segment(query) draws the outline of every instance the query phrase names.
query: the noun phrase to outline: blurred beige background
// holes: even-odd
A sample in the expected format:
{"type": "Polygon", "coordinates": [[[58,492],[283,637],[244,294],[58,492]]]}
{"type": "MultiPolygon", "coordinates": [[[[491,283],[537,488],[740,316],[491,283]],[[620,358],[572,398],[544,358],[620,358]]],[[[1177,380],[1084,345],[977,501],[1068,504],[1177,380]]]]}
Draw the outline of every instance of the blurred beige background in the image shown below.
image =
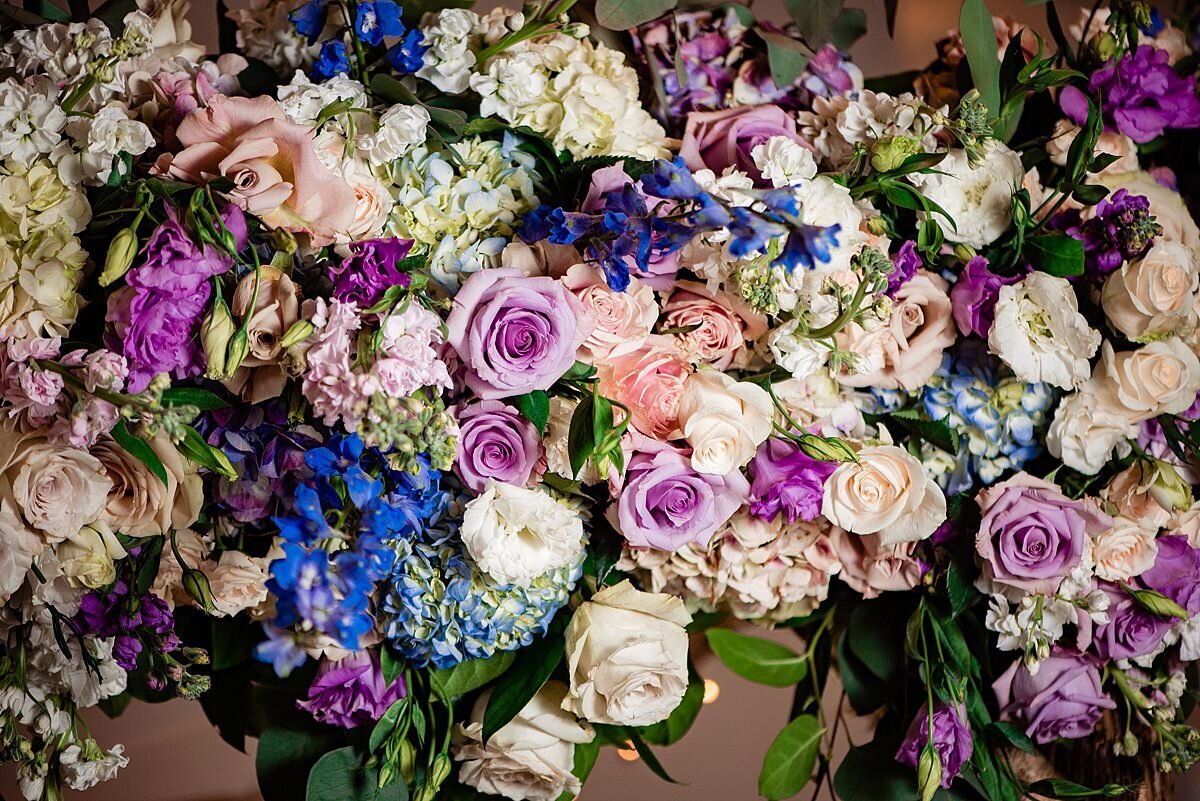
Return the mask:
{"type": "MultiPolygon", "coordinates": [[[[694,728],[682,743],[657,751],[666,769],[684,785],[667,785],[637,760],[625,761],[614,749],[604,749],[594,772],[580,797],[581,801],[643,801],[750,801],[756,798],[756,781],[763,754],[788,718],[792,691],[758,686],[732,676],[711,654],[700,657],[698,670],[719,687],[718,697],[704,708],[694,728]]],[[[209,725],[198,706],[178,701],[156,706],[135,704],[118,720],[110,720],[97,712],[88,718],[95,737],[101,744],[124,743],[131,763],[116,780],[83,795],[88,801],[257,801],[252,755],[243,755],[224,744],[209,725]]],[[[869,32],[851,52],[868,77],[922,67],[934,57],[933,43],[956,27],[960,0],[900,0],[894,41],[887,36],[882,0],[850,0],[849,5],[863,8],[869,15],[869,32]]],[[[993,13],[1011,16],[1046,35],[1043,7],[1018,0],[988,0],[993,13]]],[[[193,0],[192,16],[195,38],[215,48],[216,3],[211,0],[193,0]]],[[[1176,801],[1200,801],[1200,770],[1181,783],[1176,801]]],[[[760,15],[780,21],[786,18],[782,0],[759,0],[752,4],[760,15]]],[[[10,770],[0,767],[0,801],[19,799],[10,770]]],[[[858,720],[842,730],[857,744],[869,739],[870,721],[858,720]]],[[[1084,0],[1059,0],[1064,26],[1073,22],[1084,0]]],[[[791,632],[778,632],[772,636],[793,648],[801,645],[791,632]]],[[[831,687],[826,714],[834,715],[840,693],[831,687]]],[[[844,751],[849,740],[841,736],[838,751],[844,751]]],[[[243,6],[248,0],[231,0],[231,7],[243,6]]],[[[811,798],[811,786],[799,798],[811,798]]],[[[827,791],[816,798],[829,799],[827,791]]]]}

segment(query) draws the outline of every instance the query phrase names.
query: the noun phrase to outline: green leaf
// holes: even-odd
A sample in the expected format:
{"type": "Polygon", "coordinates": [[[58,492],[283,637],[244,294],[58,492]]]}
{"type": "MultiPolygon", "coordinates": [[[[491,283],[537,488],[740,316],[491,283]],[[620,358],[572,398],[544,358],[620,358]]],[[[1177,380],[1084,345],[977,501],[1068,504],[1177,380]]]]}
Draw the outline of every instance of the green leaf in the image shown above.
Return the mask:
{"type": "Polygon", "coordinates": [[[569,478],[574,478],[578,476],[588,459],[594,454],[596,445],[593,421],[593,396],[589,394],[582,398],[573,413],[568,432],[568,454],[573,475],[569,478]]]}
{"type": "Polygon", "coordinates": [[[1083,242],[1067,234],[1058,233],[1029,237],[1026,241],[1025,254],[1036,269],[1058,277],[1066,277],[1082,275],[1085,268],[1085,252],[1083,242]]]}
{"type": "Polygon", "coordinates": [[[640,757],[649,769],[660,778],[669,783],[676,784],[681,784],[669,775],[653,751],[637,731],[631,727],[625,727],[624,731],[640,757]]]}
{"type": "Polygon", "coordinates": [[[947,595],[950,602],[952,617],[957,617],[971,605],[980,595],[965,572],[964,566],[958,562],[951,562],[946,574],[946,585],[947,595]]]}
{"type": "Polygon", "coordinates": [[[161,554],[166,541],[165,537],[161,535],[154,535],[138,542],[142,545],[142,549],[138,556],[139,565],[136,584],[139,595],[143,595],[147,592],[157,576],[161,554]]]}
{"type": "Polygon", "coordinates": [[[855,605],[848,622],[846,643],[857,659],[879,679],[890,685],[902,680],[904,672],[904,649],[903,636],[906,611],[903,605],[870,601],[855,605]]]}
{"type": "Polygon", "coordinates": [[[869,715],[884,706],[892,698],[893,692],[890,686],[874,675],[871,671],[854,653],[846,641],[847,632],[843,631],[838,644],[838,674],[853,709],[861,715],[869,715]]]}
{"type": "Polygon", "coordinates": [[[704,690],[704,682],[689,664],[689,682],[682,700],[666,720],[643,728],[642,733],[646,740],[657,745],[670,745],[682,739],[690,729],[698,715],[703,704],[704,690]]]}
{"type": "Polygon", "coordinates": [[[390,647],[384,646],[381,650],[381,669],[386,682],[390,685],[400,674],[404,668],[404,661],[396,655],[390,647]]]}
{"type": "Polygon", "coordinates": [[[758,34],[767,44],[768,58],[772,79],[777,87],[789,87],[800,77],[814,53],[807,45],[783,33],[763,30],[759,30],[758,34]]]}
{"type": "Polygon", "coordinates": [[[535,391],[512,398],[511,402],[525,418],[533,424],[539,433],[544,435],[548,424],[550,410],[549,397],[545,391],[540,390],[535,391]]]}
{"type": "Polygon", "coordinates": [[[1109,784],[1097,789],[1093,789],[1065,779],[1050,778],[1037,781],[1025,788],[1031,793],[1057,799],[1100,798],[1116,798],[1136,790],[1136,786],[1129,786],[1114,784],[1109,784]]]}
{"type": "Polygon", "coordinates": [[[851,748],[837,768],[833,784],[836,797],[841,801],[917,801],[916,774],[912,768],[902,765],[895,760],[896,745],[882,742],[872,742],[862,746],[851,748]]]}
{"type": "Polygon", "coordinates": [[[993,116],[999,113],[1001,102],[999,78],[1000,74],[1000,62],[997,55],[996,36],[992,16],[984,0],[964,0],[960,15],[960,30],[974,85],[979,92],[981,101],[993,116]]]}
{"type": "Polygon", "coordinates": [[[895,24],[898,7],[898,0],[884,0],[886,20],[886,25],[889,37],[894,38],[895,30],[895,24]]]}
{"type": "Polygon", "coordinates": [[[124,420],[120,420],[110,432],[114,439],[121,447],[140,461],[156,476],[165,484],[169,483],[166,469],[161,460],[145,440],[132,434],[128,429],[124,420]]]}
{"type": "Polygon", "coordinates": [[[855,8],[845,8],[835,22],[830,35],[830,42],[835,45],[838,49],[847,50],[861,38],[868,31],[867,15],[863,10],[855,8]]]}
{"type": "Polygon", "coordinates": [[[306,790],[305,801],[406,801],[408,794],[406,785],[399,779],[382,788],[378,786],[378,771],[375,767],[366,768],[362,766],[358,755],[351,745],[324,754],[310,770],[306,790]]]}
{"type": "Polygon", "coordinates": [[[778,734],[766,753],[758,782],[759,793],[771,801],[788,798],[799,793],[811,778],[824,731],[814,715],[803,715],[793,720],[778,734]]]}
{"type": "MultiPolygon", "coordinates": [[[[1072,195],[1073,199],[1082,204],[1089,206],[1097,204],[1107,196],[1109,192],[1108,188],[1099,184],[1082,184],[1074,188],[1072,195]]],[[[1113,154],[1099,154],[1105,157],[1111,156],[1113,154]]],[[[1098,161],[1099,157],[1095,160],[1098,161]]]]}
{"type": "Polygon", "coordinates": [[[821,47],[830,40],[835,24],[843,9],[844,0],[785,0],[785,5],[789,14],[795,22],[800,34],[808,45],[815,50],[821,47]]]}
{"type": "Polygon", "coordinates": [[[401,716],[406,713],[410,700],[407,696],[394,701],[376,723],[371,732],[368,748],[371,753],[376,753],[393,733],[401,716]]]}
{"type": "Polygon", "coordinates": [[[1026,753],[1036,753],[1037,747],[1033,740],[1015,725],[1007,722],[993,722],[987,726],[987,732],[996,734],[1006,743],[1026,753]]]}
{"type": "Polygon", "coordinates": [[[787,647],[769,640],[748,636],[725,628],[713,628],[705,633],[710,646],[721,661],[734,673],[751,681],[770,686],[785,687],[797,684],[807,675],[808,662],[805,656],[799,655],[787,647]]]}
{"type": "Polygon", "coordinates": [[[430,681],[435,690],[444,698],[451,699],[465,695],[485,685],[502,675],[511,667],[517,656],[516,651],[501,651],[486,659],[474,659],[459,663],[453,667],[431,671],[429,675],[430,681]]]}
{"type": "Polygon", "coordinates": [[[519,651],[510,670],[505,672],[493,690],[484,714],[482,729],[482,739],[486,743],[488,739],[517,715],[543,686],[557,665],[561,662],[565,646],[564,638],[560,632],[551,631],[529,646],[519,651]]]}
{"type": "Polygon", "coordinates": [[[177,444],[178,451],[190,460],[229,480],[237,480],[239,474],[222,450],[208,444],[198,432],[190,426],[184,426],[184,439],[177,444]]]}
{"type": "Polygon", "coordinates": [[[314,763],[332,747],[332,735],[273,725],[267,727],[259,737],[255,763],[259,787],[266,801],[295,801],[304,797],[308,774],[314,763]]]}
{"type": "Polygon", "coordinates": [[[226,618],[213,618],[211,622],[211,662],[213,670],[224,670],[252,660],[254,648],[260,637],[255,627],[242,616],[226,618]]]}
{"type": "Polygon", "coordinates": [[[207,411],[228,408],[230,404],[216,394],[208,390],[197,388],[180,387],[166,390],[161,394],[163,405],[169,406],[192,405],[203,411],[207,411]]]}
{"type": "Polygon", "coordinates": [[[678,0],[596,0],[595,11],[597,21],[603,26],[611,30],[627,30],[659,17],[676,7],[678,0]]]}
{"type": "Polygon", "coordinates": [[[957,452],[959,445],[959,435],[943,420],[932,421],[926,418],[916,408],[905,408],[889,414],[867,414],[863,416],[872,424],[885,423],[892,423],[904,429],[916,437],[952,454],[957,452]]]}

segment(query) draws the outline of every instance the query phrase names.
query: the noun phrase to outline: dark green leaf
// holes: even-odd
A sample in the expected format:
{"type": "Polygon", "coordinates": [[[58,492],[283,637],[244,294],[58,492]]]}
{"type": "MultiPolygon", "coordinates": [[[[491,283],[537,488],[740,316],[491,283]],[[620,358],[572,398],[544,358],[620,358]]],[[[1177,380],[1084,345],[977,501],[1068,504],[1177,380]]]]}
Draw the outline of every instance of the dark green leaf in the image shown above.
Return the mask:
{"type": "Polygon", "coordinates": [[[406,801],[408,794],[404,781],[397,780],[380,789],[378,771],[375,767],[364,768],[357,753],[351,745],[325,754],[318,760],[309,773],[305,797],[306,801],[406,801]]]}
{"type": "Polygon", "coordinates": [[[106,716],[112,719],[120,716],[133,700],[133,697],[128,692],[124,692],[115,696],[111,696],[100,701],[97,705],[106,716]]]}
{"type": "Polygon", "coordinates": [[[224,670],[242,664],[251,660],[255,646],[260,637],[257,627],[242,617],[231,617],[227,618],[213,618],[211,622],[211,634],[212,640],[210,656],[213,670],[224,670]]]}
{"type": "Polygon", "coordinates": [[[981,101],[993,115],[998,114],[1001,102],[999,78],[1000,72],[1000,63],[997,56],[997,42],[992,16],[984,0],[964,0],[960,15],[960,30],[974,86],[979,91],[981,101]]]}
{"type": "Polygon", "coordinates": [[[505,673],[512,665],[518,653],[514,651],[501,651],[486,659],[474,659],[463,662],[449,668],[431,671],[429,675],[430,682],[443,698],[450,699],[465,695],[485,685],[505,673]]]}
{"type": "Polygon", "coordinates": [[[394,701],[376,723],[371,732],[368,748],[371,753],[377,753],[395,729],[400,718],[408,712],[408,705],[412,702],[406,697],[394,701]]]}
{"type": "Polygon", "coordinates": [[[672,784],[680,783],[669,775],[657,757],[635,728],[625,727],[624,731],[640,757],[649,769],[660,778],[672,784]]]}
{"type": "Polygon", "coordinates": [[[838,767],[834,777],[834,790],[839,801],[918,801],[915,771],[895,761],[895,746],[882,742],[872,742],[862,746],[851,748],[838,767]]]}
{"type": "Polygon", "coordinates": [[[239,477],[237,471],[224,453],[220,449],[208,444],[196,430],[190,426],[184,426],[184,439],[177,444],[178,451],[190,460],[229,480],[234,480],[239,477]]]}
{"type": "Polygon", "coordinates": [[[952,617],[956,617],[968,608],[973,601],[980,597],[979,592],[974,588],[973,583],[965,573],[965,567],[956,561],[950,564],[946,574],[946,588],[951,608],[952,617]]]}
{"type": "Polygon", "coordinates": [[[869,715],[884,706],[894,695],[891,687],[872,673],[853,652],[846,642],[846,634],[843,630],[838,647],[838,674],[853,709],[861,715],[869,715]]]}
{"type": "Polygon", "coordinates": [[[204,389],[196,388],[179,387],[165,390],[162,394],[162,401],[164,405],[171,406],[189,405],[197,407],[202,411],[207,411],[228,408],[230,404],[213,392],[204,389]]]}
{"type": "Polygon", "coordinates": [[[404,661],[394,653],[391,648],[385,646],[381,650],[381,669],[386,682],[390,685],[400,674],[404,668],[404,661]]]}
{"type": "Polygon", "coordinates": [[[894,37],[896,16],[898,8],[898,0],[884,0],[885,13],[886,17],[886,25],[889,37],[894,37]]]}
{"type": "Polygon", "coordinates": [[[562,634],[552,630],[526,648],[520,650],[510,670],[506,671],[494,688],[485,711],[482,728],[482,738],[485,743],[496,732],[516,716],[543,686],[557,665],[561,662],[565,646],[562,634]]]}
{"type": "Polygon", "coordinates": [[[678,0],[596,0],[595,11],[597,21],[603,26],[611,30],[627,30],[659,17],[676,7],[678,0]]]}
{"type": "Polygon", "coordinates": [[[993,733],[1002,738],[1004,742],[1020,750],[1031,754],[1036,752],[1036,745],[1028,735],[1015,725],[1007,722],[994,722],[988,726],[987,731],[993,733]]]}
{"type": "Polygon", "coordinates": [[[758,782],[759,793],[771,801],[788,798],[799,793],[811,778],[824,731],[814,715],[803,715],[791,721],[776,737],[766,753],[758,782]]]}
{"type": "Polygon", "coordinates": [[[594,454],[596,445],[593,422],[593,396],[589,394],[583,397],[573,413],[568,432],[568,454],[573,474],[570,478],[576,478],[589,458],[594,454]]]}
{"type": "Polygon", "coordinates": [[[772,641],[744,635],[729,629],[715,628],[706,632],[707,641],[719,659],[734,673],[751,681],[770,686],[783,687],[795,685],[807,675],[808,663],[806,658],[783,645],[772,641]]]}
{"type": "Polygon", "coordinates": [[[110,0],[99,7],[96,11],[92,12],[91,16],[101,20],[108,27],[115,39],[124,32],[124,19],[130,13],[139,9],[135,0],[110,0]]]}
{"type": "Polygon", "coordinates": [[[1094,789],[1063,779],[1050,778],[1037,781],[1027,787],[1029,792],[1039,795],[1057,799],[1102,798],[1117,798],[1131,792],[1135,791],[1137,787],[1112,784],[1108,784],[1103,787],[1094,789]]]}
{"type": "Polygon", "coordinates": [[[166,469],[161,460],[146,441],[132,434],[128,429],[124,420],[120,420],[110,433],[115,441],[125,450],[144,464],[165,485],[168,481],[166,469]]]}
{"type": "Polygon", "coordinates": [[[795,22],[800,34],[808,45],[815,50],[820,48],[829,41],[835,24],[843,9],[844,0],[785,0],[785,5],[789,14],[795,22]]]}
{"type": "Polygon", "coordinates": [[[333,747],[331,734],[311,732],[279,726],[269,726],[262,733],[259,739],[255,761],[259,787],[266,801],[297,801],[304,798],[309,771],[319,758],[333,747]]]}
{"type": "Polygon", "coordinates": [[[550,412],[549,396],[544,390],[536,390],[532,392],[510,399],[512,403],[524,417],[532,423],[540,434],[545,434],[550,412]]]}
{"type": "MultiPolygon", "coordinates": [[[[1082,184],[1074,188],[1072,195],[1073,199],[1084,205],[1095,205],[1105,198],[1109,192],[1108,188],[1102,185],[1096,184],[1082,184]]],[[[1111,154],[1099,154],[1102,156],[1111,156],[1111,154]]]]}
{"type": "Polygon", "coordinates": [[[903,676],[904,666],[903,620],[906,616],[904,607],[896,604],[873,601],[858,604],[853,609],[847,627],[847,644],[855,657],[877,677],[887,684],[895,684],[903,676]]]}
{"type": "Polygon", "coordinates": [[[1067,277],[1083,275],[1085,267],[1085,254],[1083,242],[1069,235],[1060,233],[1035,236],[1027,238],[1025,254],[1036,269],[1058,277],[1067,277]]]}
{"type": "Polygon", "coordinates": [[[759,35],[766,42],[768,50],[768,58],[772,79],[778,87],[787,87],[792,85],[804,71],[814,51],[803,43],[783,33],[760,30],[759,35]]]}
{"type": "Polygon", "coordinates": [[[867,18],[866,14],[862,9],[852,8],[845,8],[835,22],[830,35],[830,42],[840,50],[847,50],[861,38],[868,30],[867,18]]]}
{"type": "Polygon", "coordinates": [[[139,565],[137,577],[137,589],[139,594],[145,594],[153,583],[157,576],[161,554],[165,544],[165,537],[161,535],[155,535],[140,541],[143,549],[139,552],[138,559],[139,565]]]}

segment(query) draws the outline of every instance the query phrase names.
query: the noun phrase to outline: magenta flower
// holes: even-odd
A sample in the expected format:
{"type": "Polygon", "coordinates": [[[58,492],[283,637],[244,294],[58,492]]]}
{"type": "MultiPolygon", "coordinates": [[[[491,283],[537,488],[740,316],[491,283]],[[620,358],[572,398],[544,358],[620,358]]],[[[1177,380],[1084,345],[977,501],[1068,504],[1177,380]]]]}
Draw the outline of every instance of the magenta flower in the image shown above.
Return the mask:
{"type": "Polygon", "coordinates": [[[387,685],[382,674],[378,653],[374,650],[363,650],[337,661],[323,660],[308,691],[308,700],[297,702],[298,708],[308,712],[319,722],[348,729],[375,723],[393,703],[406,695],[406,687],[402,675],[387,685]]]}

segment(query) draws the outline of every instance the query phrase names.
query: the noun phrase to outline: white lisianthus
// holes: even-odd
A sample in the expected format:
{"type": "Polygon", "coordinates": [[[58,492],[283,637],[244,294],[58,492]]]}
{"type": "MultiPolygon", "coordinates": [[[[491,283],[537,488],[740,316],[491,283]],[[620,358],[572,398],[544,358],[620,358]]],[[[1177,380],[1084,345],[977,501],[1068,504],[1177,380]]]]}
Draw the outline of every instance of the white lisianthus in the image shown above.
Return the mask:
{"type": "Polygon", "coordinates": [[[836,236],[836,245],[830,249],[830,258],[828,262],[818,264],[818,270],[798,270],[788,273],[789,284],[798,282],[820,284],[825,274],[853,270],[851,260],[868,240],[861,229],[864,218],[863,211],[855,202],[849,189],[826,175],[819,175],[800,184],[795,191],[796,198],[800,205],[802,219],[805,224],[824,227],[840,226],[836,236]]]}
{"type": "Polygon", "coordinates": [[[682,700],[688,684],[688,638],[685,628],[692,620],[682,601],[673,595],[639,592],[628,580],[600,591],[577,609],[566,632],[566,655],[570,678],[570,688],[561,707],[594,723],[639,726],[647,725],[666,719],[682,700]]]}
{"type": "Polygon", "coordinates": [[[769,181],[777,188],[795,185],[815,177],[818,170],[811,151],[787,136],[775,136],[754,147],[751,152],[751,156],[765,180],[769,181]]]}
{"type": "Polygon", "coordinates": [[[115,560],[126,557],[126,552],[107,523],[97,521],[81,528],[77,533],[69,535],[66,540],[57,546],[56,551],[61,570],[72,585],[96,589],[111,583],[116,577],[115,560]]]}
{"type": "Polygon", "coordinates": [[[540,575],[577,562],[584,548],[584,532],[580,514],[543,492],[489,480],[484,492],[466,504],[460,535],[467,550],[478,567],[498,583],[527,585],[540,575]]]}
{"type": "Polygon", "coordinates": [[[890,444],[864,448],[858,452],[858,462],[842,462],[826,482],[821,514],[833,524],[858,535],[879,534],[881,545],[887,547],[928,538],[946,518],[947,505],[943,491],[926,473],[920,461],[902,448],[890,444]]]}
{"type": "Polygon", "coordinates": [[[1123,411],[1101,403],[1094,393],[1086,388],[1062,400],[1047,433],[1046,441],[1049,452],[1070,468],[1089,474],[1095,474],[1106,465],[1114,450],[1128,450],[1127,440],[1137,436],[1137,424],[1131,422],[1123,411]]]}
{"type": "Polygon", "coordinates": [[[1127,581],[1143,573],[1154,565],[1158,550],[1155,538],[1158,531],[1146,528],[1141,522],[1122,517],[1116,517],[1114,526],[1094,539],[1092,552],[1095,563],[1095,574],[1106,581],[1119,582],[1127,581]]]}
{"type": "Polygon", "coordinates": [[[478,15],[474,11],[458,8],[447,8],[438,12],[431,23],[424,27],[424,43],[428,48],[424,56],[423,65],[416,73],[417,77],[427,80],[443,92],[459,94],[468,88],[472,70],[476,62],[476,56],[471,47],[470,38],[479,21],[478,15]]]}
{"type": "Polygon", "coordinates": [[[995,309],[995,319],[988,336],[989,350],[1010,366],[1017,377],[1031,383],[1045,382],[1064,389],[1079,388],[1090,374],[1089,360],[1100,346],[1101,338],[1079,311],[1074,289],[1066,279],[1035,271],[1016,284],[1001,287],[995,309]]]}
{"type": "Polygon", "coordinates": [[[460,764],[459,781],[489,795],[499,795],[514,801],[554,801],[565,793],[573,796],[579,792],[582,782],[572,773],[576,745],[591,742],[596,735],[592,727],[579,721],[562,708],[567,689],[563,683],[553,680],[546,683],[518,714],[487,741],[483,742],[483,717],[491,696],[490,690],[482,694],[476,702],[468,723],[455,726],[452,754],[460,764]]]}
{"type": "Polygon", "coordinates": [[[1011,225],[1012,195],[1022,186],[1024,175],[1020,155],[997,140],[989,140],[982,162],[975,167],[971,167],[965,149],[951,149],[932,174],[918,173],[909,176],[912,183],[929,199],[944,209],[950,220],[939,213],[934,215],[949,242],[961,243],[974,248],[983,248],[998,239],[1011,225]]]}
{"type": "Polygon", "coordinates": [[[426,108],[422,106],[397,105],[389,108],[378,119],[378,128],[374,133],[357,136],[355,144],[373,166],[383,165],[402,157],[425,140],[430,117],[426,108]]]}
{"type": "Polygon", "coordinates": [[[774,406],[769,394],[757,384],[737,381],[727,374],[714,370],[705,369],[694,372],[685,381],[679,402],[678,413],[679,426],[692,451],[691,466],[700,473],[726,475],[744,466],[754,455],[759,445],[767,439],[773,429],[774,406]]]}

